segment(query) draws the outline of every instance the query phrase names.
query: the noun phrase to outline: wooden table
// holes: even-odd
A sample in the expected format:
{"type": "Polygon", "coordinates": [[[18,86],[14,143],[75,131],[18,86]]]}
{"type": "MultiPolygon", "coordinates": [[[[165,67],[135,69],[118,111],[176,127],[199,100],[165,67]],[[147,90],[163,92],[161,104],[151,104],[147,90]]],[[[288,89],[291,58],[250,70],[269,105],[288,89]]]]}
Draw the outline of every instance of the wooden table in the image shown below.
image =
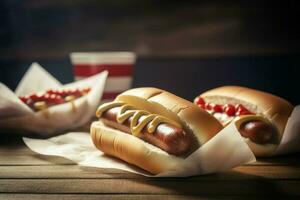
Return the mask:
{"type": "Polygon", "coordinates": [[[102,169],[78,166],[66,159],[52,156],[44,156],[33,152],[27,148],[20,137],[13,137],[9,135],[0,135],[0,199],[23,199],[21,200],[48,199],[85,199],[89,200],[96,199],[151,199],[155,200],[160,199],[205,199],[209,198],[218,199],[256,199],[258,196],[263,197],[271,197],[290,196],[296,198],[300,196],[300,165],[299,154],[292,155],[270,159],[261,160],[253,164],[241,166],[228,171],[211,175],[199,176],[187,178],[148,178],[138,175],[117,170],[102,169]]]}

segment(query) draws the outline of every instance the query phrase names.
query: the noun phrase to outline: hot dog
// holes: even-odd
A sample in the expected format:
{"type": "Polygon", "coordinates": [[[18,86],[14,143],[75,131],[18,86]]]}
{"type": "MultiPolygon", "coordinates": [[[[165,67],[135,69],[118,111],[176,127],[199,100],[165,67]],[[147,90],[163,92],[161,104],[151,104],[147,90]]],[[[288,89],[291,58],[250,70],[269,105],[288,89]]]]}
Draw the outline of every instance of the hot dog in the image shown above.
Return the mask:
{"type": "Polygon", "coordinates": [[[264,92],[248,88],[235,86],[225,86],[207,91],[195,98],[194,103],[208,112],[215,117],[225,126],[233,120],[234,120],[240,133],[244,138],[256,156],[272,156],[280,142],[287,121],[294,107],[287,101],[274,95],[264,92]]]}
{"type": "Polygon", "coordinates": [[[137,166],[154,174],[160,173],[169,168],[176,165],[215,135],[218,131],[222,129],[222,125],[215,118],[192,103],[168,92],[155,88],[135,88],[127,91],[121,94],[112,102],[101,105],[98,109],[96,114],[99,119],[99,121],[93,123],[91,127],[91,135],[95,146],[105,153],[119,158],[137,166]]]}
{"type": "MultiPolygon", "coordinates": [[[[153,133],[149,132],[147,128],[142,129],[141,134],[138,135],[141,139],[162,149],[170,154],[177,155],[181,155],[187,152],[191,146],[192,139],[191,135],[186,133],[181,127],[178,127],[169,123],[163,123],[159,124],[153,133]]],[[[117,118],[118,114],[122,107],[116,107],[111,109],[110,109],[103,113],[100,119],[106,125],[123,131],[127,133],[131,134],[130,125],[132,122],[133,117],[129,117],[124,123],[118,123],[117,118]]],[[[147,115],[144,115],[140,117],[139,124],[145,119],[147,115]]]]}

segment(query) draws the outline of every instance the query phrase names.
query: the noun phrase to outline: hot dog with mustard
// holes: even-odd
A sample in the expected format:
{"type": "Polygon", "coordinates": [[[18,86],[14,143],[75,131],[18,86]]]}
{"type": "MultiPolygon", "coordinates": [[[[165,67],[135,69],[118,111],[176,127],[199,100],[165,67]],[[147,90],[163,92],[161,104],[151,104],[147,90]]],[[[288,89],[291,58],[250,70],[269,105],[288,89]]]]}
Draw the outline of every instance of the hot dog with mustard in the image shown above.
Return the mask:
{"type": "Polygon", "coordinates": [[[91,135],[95,146],[105,153],[114,156],[139,167],[153,174],[157,174],[175,166],[193,152],[210,139],[222,129],[221,123],[209,114],[192,103],[166,91],[155,88],[137,88],[126,91],[118,96],[114,101],[101,105],[98,109],[96,114],[99,119],[99,121],[93,123],[91,127],[91,135]]]}

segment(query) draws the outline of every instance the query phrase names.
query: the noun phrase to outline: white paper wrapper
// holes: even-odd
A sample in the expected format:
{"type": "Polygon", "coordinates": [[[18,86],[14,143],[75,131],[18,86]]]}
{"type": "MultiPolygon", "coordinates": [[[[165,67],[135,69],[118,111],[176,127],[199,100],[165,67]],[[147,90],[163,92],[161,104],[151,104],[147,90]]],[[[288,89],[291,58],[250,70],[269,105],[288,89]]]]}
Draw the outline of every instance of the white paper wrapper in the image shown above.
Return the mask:
{"type": "Polygon", "coordinates": [[[4,85],[0,83],[0,129],[16,129],[19,131],[35,133],[39,135],[47,137],[65,130],[71,129],[82,126],[90,120],[95,114],[97,107],[100,103],[107,75],[106,71],[94,76],[69,84],[63,85],[36,63],[33,63],[20,82],[15,93],[10,90],[4,85]],[[19,100],[18,96],[22,96],[30,94],[34,92],[40,92],[48,89],[69,88],[84,88],[89,86],[92,90],[86,95],[75,100],[71,103],[66,103],[53,106],[41,111],[37,112],[32,111],[26,104],[19,100]]]}
{"type": "Polygon", "coordinates": [[[283,136],[279,145],[274,155],[279,155],[296,152],[300,152],[300,105],[296,106],[292,112],[292,113],[288,120],[283,136]]]}
{"type": "MultiPolygon", "coordinates": [[[[237,130],[234,124],[232,123],[221,131],[213,138],[188,157],[178,166],[163,173],[157,175],[157,177],[183,177],[210,173],[227,170],[234,167],[247,163],[255,161],[255,157],[237,130]]],[[[46,140],[23,138],[26,145],[35,152],[46,155],[53,155],[65,157],[81,165],[94,167],[119,169],[147,176],[151,176],[150,174],[140,169],[122,161],[105,155],[100,151],[94,147],[93,143],[89,134],[80,132],[72,132],[67,134],[51,138],[46,140]]]]}

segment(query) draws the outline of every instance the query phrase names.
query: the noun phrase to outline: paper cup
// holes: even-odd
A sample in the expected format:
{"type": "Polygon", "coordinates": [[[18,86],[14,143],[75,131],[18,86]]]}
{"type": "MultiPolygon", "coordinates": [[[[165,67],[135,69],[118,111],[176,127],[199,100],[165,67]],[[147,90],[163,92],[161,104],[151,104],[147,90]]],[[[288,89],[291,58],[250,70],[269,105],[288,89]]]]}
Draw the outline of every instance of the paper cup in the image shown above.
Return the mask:
{"type": "Polygon", "coordinates": [[[126,90],[130,89],[132,83],[134,66],[136,59],[135,53],[131,52],[78,52],[70,54],[71,61],[73,65],[75,80],[79,80],[96,74],[106,70],[109,72],[103,95],[102,102],[110,101],[114,99],[117,95],[126,90]]]}

